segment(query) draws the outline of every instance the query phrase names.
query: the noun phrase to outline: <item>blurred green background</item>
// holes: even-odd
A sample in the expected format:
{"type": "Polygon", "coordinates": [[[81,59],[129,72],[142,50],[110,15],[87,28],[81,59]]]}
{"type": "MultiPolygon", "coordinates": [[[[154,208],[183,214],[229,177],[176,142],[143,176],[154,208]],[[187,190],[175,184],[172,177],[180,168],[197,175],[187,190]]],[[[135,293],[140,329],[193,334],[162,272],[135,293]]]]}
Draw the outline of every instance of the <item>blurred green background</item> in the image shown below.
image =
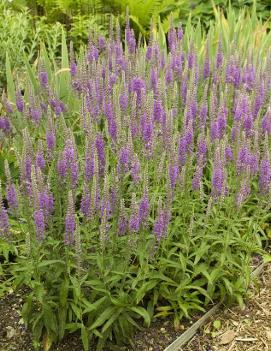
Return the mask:
{"type": "Polygon", "coordinates": [[[271,12],[271,0],[234,0],[230,2],[226,0],[7,0],[0,0],[0,88],[5,87],[5,56],[7,51],[15,69],[14,74],[19,74],[19,68],[23,64],[24,54],[30,62],[34,62],[37,57],[41,43],[44,43],[51,58],[60,55],[61,34],[64,29],[69,42],[73,41],[75,49],[78,50],[82,44],[87,44],[89,32],[93,30],[106,36],[111,15],[118,17],[121,26],[125,25],[126,8],[129,7],[129,17],[136,34],[148,38],[151,19],[155,20],[161,19],[163,30],[167,33],[169,26],[169,18],[172,13],[176,26],[181,22],[184,26],[190,14],[193,23],[201,22],[207,30],[210,20],[214,19],[214,7],[220,8],[225,15],[230,4],[236,12],[245,7],[249,10],[252,6],[256,7],[257,16],[265,22],[269,20],[271,12]]]}

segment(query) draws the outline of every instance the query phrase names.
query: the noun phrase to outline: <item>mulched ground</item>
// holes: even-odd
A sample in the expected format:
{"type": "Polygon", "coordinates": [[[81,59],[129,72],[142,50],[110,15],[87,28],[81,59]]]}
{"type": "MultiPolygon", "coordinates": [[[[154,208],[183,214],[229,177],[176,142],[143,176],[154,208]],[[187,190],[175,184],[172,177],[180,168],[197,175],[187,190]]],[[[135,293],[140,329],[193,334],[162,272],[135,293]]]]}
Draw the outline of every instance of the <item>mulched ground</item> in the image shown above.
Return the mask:
{"type": "Polygon", "coordinates": [[[221,310],[216,314],[208,324],[204,326],[194,338],[183,348],[180,351],[259,351],[266,351],[271,350],[271,263],[265,269],[260,278],[260,281],[254,283],[250,290],[250,296],[244,309],[236,306],[229,309],[221,310]]]}
{"type": "MultiPolygon", "coordinates": [[[[266,351],[271,350],[271,265],[268,265],[261,277],[259,282],[254,284],[251,288],[249,297],[246,307],[242,310],[237,306],[227,309],[221,310],[214,316],[210,322],[201,329],[188,345],[180,350],[185,351],[266,351]]],[[[34,351],[31,341],[31,337],[25,328],[22,320],[20,316],[20,311],[23,301],[23,292],[15,293],[11,292],[4,299],[0,300],[0,351],[34,351]]],[[[181,334],[181,330],[177,332],[174,329],[170,319],[156,321],[152,327],[139,332],[135,335],[134,342],[134,348],[130,347],[116,348],[116,350],[123,351],[162,351],[181,334]]],[[[51,351],[84,351],[77,334],[68,336],[58,345],[51,351]]],[[[185,331],[193,322],[184,323],[181,328],[185,331]]]]}

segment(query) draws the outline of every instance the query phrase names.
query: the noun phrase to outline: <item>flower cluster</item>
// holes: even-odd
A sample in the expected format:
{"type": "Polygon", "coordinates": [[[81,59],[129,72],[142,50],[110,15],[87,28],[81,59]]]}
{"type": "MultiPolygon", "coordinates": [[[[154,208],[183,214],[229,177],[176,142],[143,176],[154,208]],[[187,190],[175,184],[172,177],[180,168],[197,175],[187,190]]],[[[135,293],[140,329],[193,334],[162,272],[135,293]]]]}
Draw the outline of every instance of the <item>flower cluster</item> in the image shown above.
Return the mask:
{"type": "MultiPolygon", "coordinates": [[[[271,73],[268,65],[256,65],[250,56],[246,57],[236,51],[229,52],[224,56],[222,42],[217,45],[215,58],[210,55],[210,42],[206,42],[204,56],[200,57],[192,42],[188,46],[183,43],[184,34],[181,27],[177,28],[171,27],[168,34],[169,52],[160,47],[154,36],[146,48],[136,44],[134,33],[127,21],[124,46],[119,35],[111,30],[108,41],[103,37],[92,36],[85,56],[77,62],[72,53],[70,63],[70,73],[61,72],[66,78],[65,82],[69,97],[61,99],[58,88],[54,86],[46,69],[41,65],[38,75],[39,87],[29,86],[28,102],[18,89],[13,106],[4,96],[3,105],[7,114],[0,118],[0,130],[6,138],[12,138],[12,129],[16,129],[18,116],[23,126],[22,148],[18,152],[18,161],[20,168],[20,182],[16,186],[7,170],[6,195],[9,212],[20,213],[17,194],[27,198],[38,240],[44,238],[55,213],[62,216],[63,239],[66,244],[73,244],[78,219],[84,223],[96,222],[100,226],[101,240],[106,240],[111,229],[118,235],[135,235],[142,231],[151,231],[159,242],[169,232],[174,202],[184,191],[192,197],[199,196],[199,201],[211,197],[214,204],[230,196],[239,208],[252,192],[266,196],[270,196],[271,174],[269,150],[271,130],[271,107],[270,103],[271,73]]],[[[1,203],[0,212],[0,233],[8,231],[7,211],[1,203]]],[[[22,130],[17,130],[17,139],[22,130]]]]}

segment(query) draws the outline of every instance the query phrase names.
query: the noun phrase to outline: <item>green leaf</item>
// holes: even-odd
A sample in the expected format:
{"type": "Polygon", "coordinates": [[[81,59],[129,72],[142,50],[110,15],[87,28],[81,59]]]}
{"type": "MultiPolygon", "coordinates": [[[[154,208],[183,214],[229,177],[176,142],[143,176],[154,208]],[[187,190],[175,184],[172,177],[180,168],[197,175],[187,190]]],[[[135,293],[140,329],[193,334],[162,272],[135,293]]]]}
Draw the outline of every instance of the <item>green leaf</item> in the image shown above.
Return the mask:
{"type": "Polygon", "coordinates": [[[147,326],[149,326],[151,322],[150,316],[148,312],[143,307],[137,306],[138,307],[134,307],[128,308],[132,311],[138,314],[142,317],[143,317],[145,322],[147,326]]]}
{"type": "Polygon", "coordinates": [[[90,329],[91,330],[95,329],[100,326],[104,324],[106,320],[108,320],[115,312],[117,308],[113,306],[110,306],[106,308],[102,313],[91,326],[90,329]]]}
{"type": "Polygon", "coordinates": [[[28,77],[33,87],[35,92],[37,92],[39,87],[34,70],[29,63],[28,60],[24,54],[24,63],[26,67],[26,72],[27,70],[28,77]]]}
{"type": "Polygon", "coordinates": [[[156,280],[151,280],[151,281],[144,283],[143,284],[136,293],[136,302],[137,304],[142,300],[146,293],[152,289],[157,285],[158,281],[156,280]]]}
{"type": "Polygon", "coordinates": [[[57,320],[55,315],[52,309],[49,304],[44,304],[43,309],[43,318],[44,324],[47,330],[50,331],[52,331],[56,336],[58,333],[58,329],[57,320]]]}
{"type": "Polygon", "coordinates": [[[69,289],[69,284],[67,280],[64,280],[61,285],[59,295],[60,306],[65,306],[67,302],[68,291],[69,289]]]}
{"type": "Polygon", "coordinates": [[[118,309],[118,311],[113,314],[107,321],[104,325],[102,329],[102,333],[103,333],[118,319],[120,314],[121,314],[122,310],[123,309],[118,309]]]}
{"type": "Polygon", "coordinates": [[[12,74],[11,66],[9,56],[7,51],[6,53],[6,68],[7,86],[7,92],[9,100],[15,103],[16,99],[15,94],[15,87],[13,79],[12,74]]]}
{"type": "Polygon", "coordinates": [[[45,260],[41,262],[36,266],[39,268],[45,267],[48,266],[54,265],[58,263],[59,265],[59,263],[64,264],[64,262],[60,260],[45,260]]]}
{"type": "Polygon", "coordinates": [[[103,297],[93,303],[91,303],[85,299],[82,299],[82,301],[87,307],[84,309],[83,314],[85,314],[91,312],[95,310],[103,303],[108,299],[106,296],[103,297]]]}
{"type": "Polygon", "coordinates": [[[84,351],[88,351],[89,349],[89,335],[87,330],[83,324],[81,327],[81,338],[83,345],[84,351]]]}
{"type": "Polygon", "coordinates": [[[59,311],[58,315],[59,331],[59,337],[60,339],[64,337],[66,326],[67,311],[66,308],[60,308],[59,311]]]}
{"type": "Polygon", "coordinates": [[[71,79],[69,69],[69,62],[68,51],[66,41],[66,37],[64,29],[62,29],[62,51],[61,56],[62,54],[61,61],[61,67],[62,73],[57,76],[59,80],[59,92],[58,92],[61,99],[64,99],[67,103],[70,92],[70,83],[71,79]]]}
{"type": "Polygon", "coordinates": [[[81,321],[82,319],[82,314],[81,310],[75,303],[71,302],[71,307],[75,315],[78,319],[79,320],[81,321]]]}

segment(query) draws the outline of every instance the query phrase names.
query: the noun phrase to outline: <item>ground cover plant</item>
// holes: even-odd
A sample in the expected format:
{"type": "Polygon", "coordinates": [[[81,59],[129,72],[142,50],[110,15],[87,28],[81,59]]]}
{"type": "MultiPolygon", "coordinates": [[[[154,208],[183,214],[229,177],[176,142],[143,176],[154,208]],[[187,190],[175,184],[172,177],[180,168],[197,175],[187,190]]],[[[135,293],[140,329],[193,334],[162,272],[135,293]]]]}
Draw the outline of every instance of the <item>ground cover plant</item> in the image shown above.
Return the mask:
{"type": "Polygon", "coordinates": [[[150,325],[153,318],[171,315],[177,329],[182,318],[191,316],[194,311],[203,311],[208,303],[226,297],[242,303],[250,278],[250,261],[252,253],[260,252],[264,237],[263,224],[269,221],[271,172],[270,161],[271,112],[270,107],[271,74],[269,49],[271,37],[255,15],[248,19],[243,13],[237,19],[232,11],[227,21],[217,13],[217,24],[211,24],[207,37],[199,25],[195,28],[188,22],[185,30],[171,26],[166,38],[161,26],[153,29],[148,45],[137,42],[127,19],[123,47],[119,23],[111,23],[108,40],[92,32],[86,51],[76,57],[71,46],[68,54],[64,32],[62,36],[62,67],[49,59],[45,49],[41,53],[37,70],[25,61],[27,76],[24,86],[13,82],[9,58],[6,64],[8,82],[7,91],[3,96],[0,124],[2,152],[8,156],[1,170],[0,232],[1,236],[0,251],[7,263],[11,253],[16,257],[8,270],[17,288],[23,285],[26,295],[22,315],[28,328],[32,330],[35,347],[47,350],[68,332],[80,331],[84,349],[89,350],[89,343],[95,342],[97,350],[108,348],[117,349],[121,343],[131,341],[133,329],[150,325]],[[234,19],[236,26],[228,26],[234,19]]]}

